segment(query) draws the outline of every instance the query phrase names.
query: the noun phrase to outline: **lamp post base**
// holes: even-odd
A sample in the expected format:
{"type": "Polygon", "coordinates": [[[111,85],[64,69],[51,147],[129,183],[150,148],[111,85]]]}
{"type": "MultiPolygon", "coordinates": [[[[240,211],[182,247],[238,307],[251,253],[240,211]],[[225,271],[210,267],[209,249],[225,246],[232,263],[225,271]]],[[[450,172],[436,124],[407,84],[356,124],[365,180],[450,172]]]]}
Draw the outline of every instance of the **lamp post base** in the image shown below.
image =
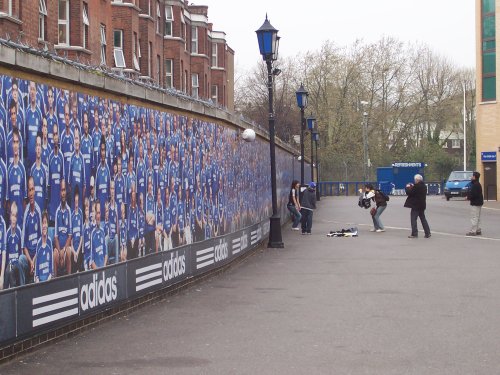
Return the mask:
{"type": "Polygon", "coordinates": [[[321,197],[320,199],[319,185],[318,188],[316,190],[316,200],[319,201],[320,201],[321,197]]]}
{"type": "Polygon", "coordinates": [[[284,248],[284,244],[282,240],[281,227],[281,221],[279,216],[273,216],[271,217],[270,218],[270,228],[269,237],[268,248],[284,248]]]}

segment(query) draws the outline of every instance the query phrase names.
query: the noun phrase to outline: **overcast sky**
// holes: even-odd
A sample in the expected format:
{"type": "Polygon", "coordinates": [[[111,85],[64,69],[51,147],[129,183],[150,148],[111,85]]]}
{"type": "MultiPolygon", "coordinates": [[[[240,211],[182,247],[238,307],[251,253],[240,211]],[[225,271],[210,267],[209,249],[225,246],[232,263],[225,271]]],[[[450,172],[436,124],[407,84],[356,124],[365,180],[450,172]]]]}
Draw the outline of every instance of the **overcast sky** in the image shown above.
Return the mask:
{"type": "Polygon", "coordinates": [[[208,20],[214,24],[214,30],[226,32],[229,46],[235,50],[235,60],[237,73],[242,73],[256,64],[260,56],[255,32],[263,23],[267,12],[271,24],[278,30],[281,37],[279,54],[283,57],[295,56],[298,52],[317,51],[325,40],[330,40],[340,47],[352,44],[357,39],[362,39],[368,42],[378,41],[382,36],[392,36],[403,42],[422,43],[427,45],[436,52],[447,57],[459,67],[475,68],[475,2],[471,0],[322,0],[310,1],[260,0],[246,1],[224,0],[196,0],[195,4],[208,6],[208,20]]]}

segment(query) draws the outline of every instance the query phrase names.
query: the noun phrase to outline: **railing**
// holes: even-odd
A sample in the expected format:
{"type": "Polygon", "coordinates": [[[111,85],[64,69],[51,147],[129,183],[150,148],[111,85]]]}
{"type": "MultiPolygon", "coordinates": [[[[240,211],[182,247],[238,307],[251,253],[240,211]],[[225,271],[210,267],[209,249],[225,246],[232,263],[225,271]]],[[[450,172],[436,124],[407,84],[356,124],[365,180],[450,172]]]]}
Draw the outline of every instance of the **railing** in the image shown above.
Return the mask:
{"type": "MultiPolygon", "coordinates": [[[[359,189],[363,189],[365,182],[359,181],[323,181],[318,183],[318,188],[321,196],[348,196],[359,195],[359,189]]],[[[381,182],[382,183],[374,182],[367,182],[365,183],[370,183],[375,187],[390,195],[406,195],[405,189],[395,189],[392,184],[381,182]]],[[[440,195],[443,191],[443,183],[437,182],[427,182],[428,195],[440,195]]]]}

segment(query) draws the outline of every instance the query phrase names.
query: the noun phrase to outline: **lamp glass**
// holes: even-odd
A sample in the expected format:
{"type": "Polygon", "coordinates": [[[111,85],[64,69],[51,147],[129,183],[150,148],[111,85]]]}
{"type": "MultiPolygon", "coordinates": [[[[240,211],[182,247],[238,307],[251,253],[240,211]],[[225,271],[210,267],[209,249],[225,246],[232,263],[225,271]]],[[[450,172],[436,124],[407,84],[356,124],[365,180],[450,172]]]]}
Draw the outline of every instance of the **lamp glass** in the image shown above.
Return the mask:
{"type": "Polygon", "coordinates": [[[273,59],[271,60],[276,60],[277,56],[277,52],[278,42],[279,37],[277,36],[278,30],[273,27],[268,20],[266,15],[266,18],[262,26],[256,31],[258,40],[260,53],[264,60],[273,59]]]}
{"type": "Polygon", "coordinates": [[[316,125],[316,118],[312,117],[308,117],[307,120],[307,125],[309,130],[311,130],[315,129],[316,125]]]}
{"type": "Polygon", "coordinates": [[[301,84],[301,85],[297,91],[296,92],[297,104],[299,108],[303,108],[307,107],[307,101],[308,93],[304,88],[303,84],[301,84]]]}

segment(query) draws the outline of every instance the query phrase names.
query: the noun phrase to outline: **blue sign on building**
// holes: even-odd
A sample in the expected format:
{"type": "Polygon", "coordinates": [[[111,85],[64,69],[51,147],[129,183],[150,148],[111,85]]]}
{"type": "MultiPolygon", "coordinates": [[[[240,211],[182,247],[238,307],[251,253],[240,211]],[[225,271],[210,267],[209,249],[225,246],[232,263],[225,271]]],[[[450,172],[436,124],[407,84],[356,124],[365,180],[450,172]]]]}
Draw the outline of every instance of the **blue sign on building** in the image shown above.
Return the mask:
{"type": "Polygon", "coordinates": [[[481,161],[484,162],[496,162],[497,160],[497,153],[494,151],[490,152],[481,152],[481,161]]]}

